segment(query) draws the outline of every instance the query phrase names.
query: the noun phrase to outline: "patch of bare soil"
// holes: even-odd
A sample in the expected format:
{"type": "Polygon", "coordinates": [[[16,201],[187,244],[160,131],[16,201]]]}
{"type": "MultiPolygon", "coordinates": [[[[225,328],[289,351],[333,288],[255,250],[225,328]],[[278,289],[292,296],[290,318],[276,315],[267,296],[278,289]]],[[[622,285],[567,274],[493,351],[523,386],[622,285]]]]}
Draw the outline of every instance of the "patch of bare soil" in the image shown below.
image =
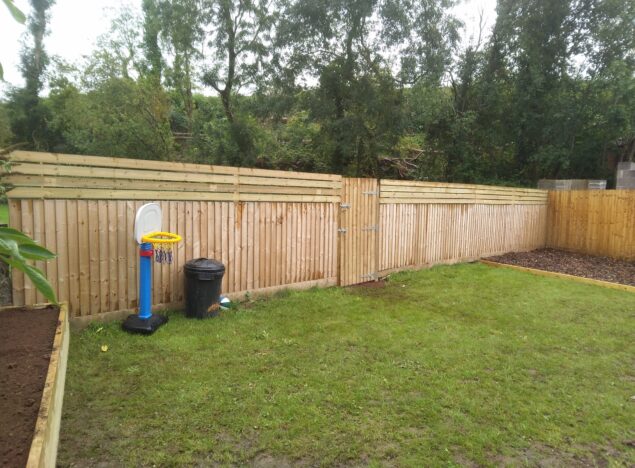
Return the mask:
{"type": "Polygon", "coordinates": [[[353,285],[349,286],[350,289],[370,289],[383,288],[385,287],[387,282],[386,281],[382,279],[383,280],[374,281],[370,281],[353,285]]]}
{"type": "Polygon", "coordinates": [[[12,292],[10,274],[9,270],[9,266],[4,262],[0,262],[0,306],[9,305],[12,303],[12,292]]]}
{"type": "Polygon", "coordinates": [[[24,466],[27,461],[49,363],[59,312],[58,307],[49,307],[44,309],[28,310],[13,310],[0,312],[0,387],[0,466],[24,466]]]}
{"type": "Polygon", "coordinates": [[[635,261],[618,260],[608,257],[590,255],[547,248],[526,252],[510,253],[485,259],[487,260],[525,267],[573,275],[582,277],[635,286],[635,261]]]}
{"type": "Polygon", "coordinates": [[[379,280],[348,286],[345,289],[352,295],[386,301],[397,301],[407,299],[407,292],[405,286],[401,284],[397,284],[386,280],[379,280]]]}
{"type": "Polygon", "coordinates": [[[551,467],[571,467],[582,468],[618,466],[623,463],[627,466],[627,455],[612,448],[603,448],[594,446],[580,447],[576,447],[578,450],[569,451],[561,450],[541,444],[537,443],[511,456],[505,456],[499,455],[493,458],[493,463],[498,466],[520,466],[551,467]]]}

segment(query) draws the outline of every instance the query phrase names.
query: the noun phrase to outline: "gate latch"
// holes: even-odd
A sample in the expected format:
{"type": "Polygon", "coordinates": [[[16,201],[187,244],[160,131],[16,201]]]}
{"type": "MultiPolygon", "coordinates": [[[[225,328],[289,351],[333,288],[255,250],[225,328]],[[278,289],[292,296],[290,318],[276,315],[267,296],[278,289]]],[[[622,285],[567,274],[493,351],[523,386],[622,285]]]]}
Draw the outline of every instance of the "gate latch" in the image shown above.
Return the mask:
{"type": "Polygon", "coordinates": [[[348,203],[340,203],[340,208],[343,209],[347,209],[351,208],[351,205],[348,203]]]}
{"type": "Polygon", "coordinates": [[[345,233],[347,232],[347,228],[338,228],[338,233],[345,233]]]}
{"type": "Polygon", "coordinates": [[[370,195],[375,196],[379,194],[378,191],[365,191],[361,193],[364,195],[370,195]]]}
{"type": "Polygon", "coordinates": [[[364,231],[377,231],[379,230],[379,226],[377,225],[372,225],[365,227],[360,230],[364,231]]]}

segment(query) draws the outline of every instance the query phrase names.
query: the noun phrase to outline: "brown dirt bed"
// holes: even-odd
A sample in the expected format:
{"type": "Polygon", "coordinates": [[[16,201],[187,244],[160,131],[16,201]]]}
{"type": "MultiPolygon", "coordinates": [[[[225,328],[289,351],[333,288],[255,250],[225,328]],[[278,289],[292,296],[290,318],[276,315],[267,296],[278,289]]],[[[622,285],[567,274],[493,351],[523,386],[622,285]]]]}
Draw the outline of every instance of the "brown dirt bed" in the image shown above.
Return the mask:
{"type": "Polygon", "coordinates": [[[635,261],[619,260],[607,257],[590,255],[546,248],[527,252],[510,253],[485,259],[487,260],[507,264],[572,275],[627,285],[635,286],[635,261]]]}
{"type": "Polygon", "coordinates": [[[0,428],[0,466],[25,466],[29,453],[48,369],[56,327],[58,323],[59,310],[56,306],[40,309],[12,310],[0,311],[0,372],[2,376],[0,380],[0,428]]]}

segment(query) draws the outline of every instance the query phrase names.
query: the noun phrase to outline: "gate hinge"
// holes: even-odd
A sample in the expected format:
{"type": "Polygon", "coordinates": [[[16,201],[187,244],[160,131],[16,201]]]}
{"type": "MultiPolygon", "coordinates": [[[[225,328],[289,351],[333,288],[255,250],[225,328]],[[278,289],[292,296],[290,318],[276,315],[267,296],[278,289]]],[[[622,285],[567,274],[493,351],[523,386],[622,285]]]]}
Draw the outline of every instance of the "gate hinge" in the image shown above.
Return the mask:
{"type": "Polygon", "coordinates": [[[377,231],[379,230],[379,226],[377,225],[372,225],[365,227],[360,230],[364,231],[377,231]]]}
{"type": "Polygon", "coordinates": [[[371,195],[375,196],[379,194],[379,192],[377,191],[365,191],[361,193],[364,195],[371,195]]]}
{"type": "Polygon", "coordinates": [[[375,272],[359,276],[362,279],[374,280],[378,280],[378,276],[376,272],[375,272]]]}
{"type": "Polygon", "coordinates": [[[352,206],[348,203],[340,203],[340,208],[343,209],[348,209],[352,206]]]}
{"type": "Polygon", "coordinates": [[[338,233],[345,233],[347,232],[347,228],[338,228],[338,233]]]}

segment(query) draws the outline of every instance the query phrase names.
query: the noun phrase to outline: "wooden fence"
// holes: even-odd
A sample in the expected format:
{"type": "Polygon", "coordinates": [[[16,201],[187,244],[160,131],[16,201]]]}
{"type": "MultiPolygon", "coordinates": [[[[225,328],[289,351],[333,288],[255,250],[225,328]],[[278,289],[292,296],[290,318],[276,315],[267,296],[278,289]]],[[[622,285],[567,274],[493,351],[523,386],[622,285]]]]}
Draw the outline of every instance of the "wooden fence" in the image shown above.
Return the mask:
{"type": "MultiPolygon", "coordinates": [[[[11,173],[3,179],[14,187],[9,193],[10,225],[25,232],[58,254],[56,261],[41,264],[61,300],[67,300],[73,315],[93,315],[112,311],[134,309],[137,305],[138,253],[132,234],[136,210],[145,202],[154,201],[161,205],[166,229],[183,235],[186,241],[176,245],[173,265],[155,264],[153,278],[153,303],[158,304],[177,304],[183,301],[183,268],[187,260],[203,256],[220,259],[227,267],[222,290],[229,293],[259,290],[284,285],[335,284],[337,279],[337,219],[341,176],[285,172],[99,157],[87,157],[15,151],[10,158],[14,162],[11,173]]],[[[13,274],[13,300],[16,305],[37,303],[44,300],[20,272],[13,274]]]]}
{"type": "Polygon", "coordinates": [[[531,250],[545,246],[547,192],[539,190],[456,184],[382,180],[380,198],[380,249],[379,266],[380,274],[404,268],[465,261],[506,252],[531,250]]]}
{"type": "MultiPolygon", "coordinates": [[[[58,254],[57,260],[36,265],[45,271],[61,300],[68,301],[72,316],[96,317],[107,312],[132,310],[137,306],[138,253],[132,234],[135,212],[144,202],[159,202],[164,214],[164,229],[183,235],[184,241],[175,248],[173,265],[155,265],[153,277],[153,303],[179,306],[183,300],[183,270],[186,260],[203,256],[220,259],[227,267],[222,291],[235,294],[316,285],[353,284],[368,281],[395,269],[464,260],[514,250],[528,250],[545,245],[547,191],[469,185],[344,178],[336,175],[262,170],[116,158],[16,151],[10,155],[11,169],[2,182],[13,187],[8,191],[10,225],[27,233],[58,254]]],[[[14,305],[33,304],[44,300],[23,275],[15,271],[12,278],[14,305]]]]}
{"type": "Polygon", "coordinates": [[[635,259],[635,190],[611,190],[609,191],[555,191],[549,193],[548,231],[547,244],[550,247],[626,259],[635,259]]]}

